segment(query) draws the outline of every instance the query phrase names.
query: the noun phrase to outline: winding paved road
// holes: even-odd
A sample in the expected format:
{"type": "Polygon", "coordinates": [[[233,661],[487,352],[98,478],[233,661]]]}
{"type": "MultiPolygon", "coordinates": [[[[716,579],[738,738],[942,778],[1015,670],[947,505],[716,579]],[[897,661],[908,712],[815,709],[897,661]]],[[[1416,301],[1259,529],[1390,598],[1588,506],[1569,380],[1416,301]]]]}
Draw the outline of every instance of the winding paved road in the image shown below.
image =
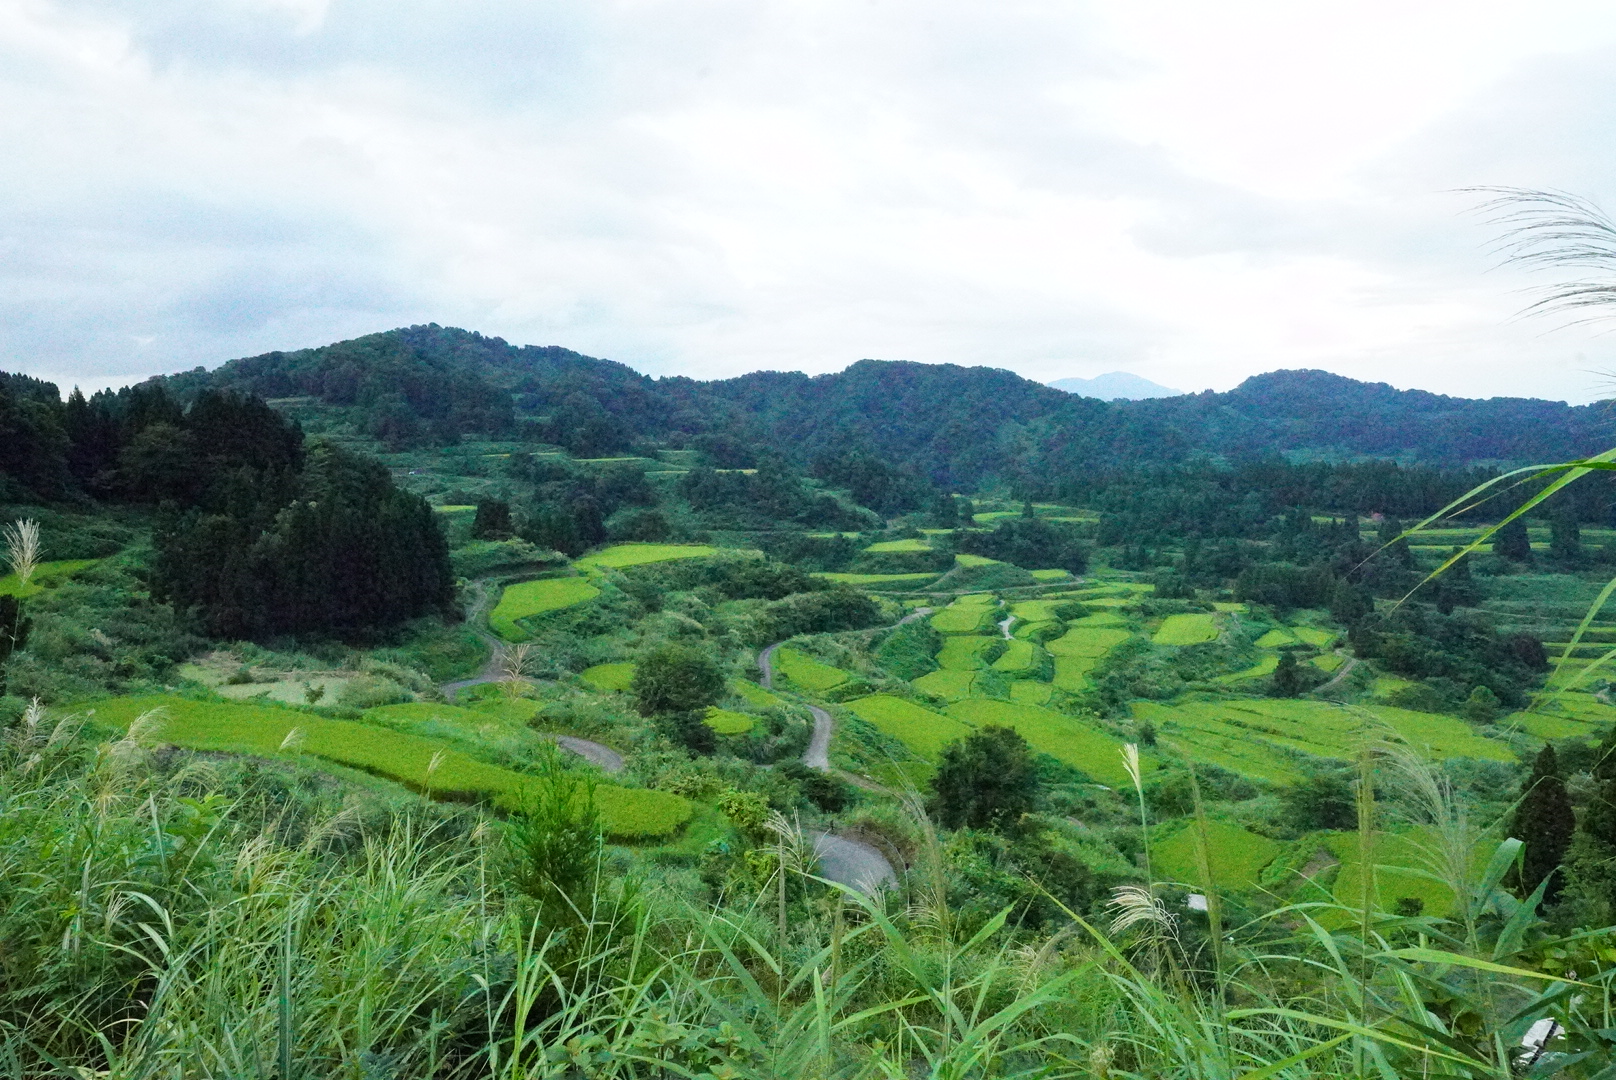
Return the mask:
{"type": "MultiPolygon", "coordinates": [[[[479,579],[471,584],[475,592],[475,598],[466,615],[466,621],[472,631],[490,647],[490,658],[478,675],[470,679],[450,681],[440,685],[441,692],[452,704],[458,691],[471,686],[501,681],[500,657],[505,643],[485,628],[483,620],[492,602],[491,579],[479,579]]],[[[619,753],[602,744],[573,736],[553,736],[560,747],[595,764],[608,773],[622,772],[625,762],[619,753]]]]}
{"type": "MultiPolygon", "coordinates": [[[[869,895],[884,885],[896,882],[896,875],[885,855],[873,846],[858,840],[830,833],[817,833],[815,837],[815,852],[818,857],[822,876],[869,895]]],[[[824,709],[805,703],[814,719],[813,731],[802,760],[808,767],[827,772],[833,771],[827,755],[834,728],[833,717],[824,709]]],[[[774,687],[773,657],[783,643],[775,643],[762,650],[758,657],[761,685],[771,691],[774,687]]],[[[901,618],[894,626],[900,626],[925,617],[934,609],[922,607],[901,618]]]]}
{"type": "Polygon", "coordinates": [[[871,896],[880,888],[896,881],[896,876],[891,865],[881,852],[869,844],[834,834],[822,832],[814,835],[815,853],[818,859],[820,876],[871,896]]]}

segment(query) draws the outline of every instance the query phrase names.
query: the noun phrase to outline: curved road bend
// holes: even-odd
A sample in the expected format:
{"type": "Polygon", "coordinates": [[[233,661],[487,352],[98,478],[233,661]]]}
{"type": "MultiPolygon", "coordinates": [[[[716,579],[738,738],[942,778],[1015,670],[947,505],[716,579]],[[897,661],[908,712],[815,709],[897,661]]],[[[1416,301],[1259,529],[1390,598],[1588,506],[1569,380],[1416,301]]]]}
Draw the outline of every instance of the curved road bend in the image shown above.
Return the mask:
{"type": "MultiPolygon", "coordinates": [[[[815,852],[819,859],[822,876],[867,894],[897,879],[890,863],[878,849],[861,841],[829,833],[820,833],[815,835],[815,852]]],[[[827,754],[834,727],[833,718],[826,710],[813,705],[806,705],[814,719],[813,731],[802,761],[808,767],[827,772],[832,771],[827,754]]],[[[761,685],[767,689],[774,689],[773,656],[782,643],[775,643],[762,650],[758,657],[761,685]]],[[[905,616],[893,625],[900,626],[930,615],[933,609],[922,607],[905,616]]]]}
{"type": "MultiPolygon", "coordinates": [[[[468,626],[490,649],[490,658],[477,676],[469,679],[450,681],[440,685],[440,690],[448,701],[453,702],[458,691],[467,687],[501,681],[500,658],[504,643],[484,627],[482,621],[493,601],[489,587],[492,579],[480,579],[473,583],[475,598],[465,617],[468,626]]],[[[553,737],[560,747],[595,764],[608,773],[617,773],[624,769],[624,761],[621,755],[605,745],[578,737],[561,735],[553,737]]]]}

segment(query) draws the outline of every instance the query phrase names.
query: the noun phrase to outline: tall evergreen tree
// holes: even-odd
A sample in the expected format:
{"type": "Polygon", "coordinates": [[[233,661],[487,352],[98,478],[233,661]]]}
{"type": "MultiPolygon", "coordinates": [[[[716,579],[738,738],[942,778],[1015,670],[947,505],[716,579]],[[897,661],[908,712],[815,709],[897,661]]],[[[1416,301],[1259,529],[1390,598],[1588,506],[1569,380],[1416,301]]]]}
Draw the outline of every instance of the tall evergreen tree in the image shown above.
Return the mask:
{"type": "Polygon", "coordinates": [[[1525,844],[1520,874],[1520,884],[1523,894],[1528,894],[1547,878],[1550,882],[1545,892],[1545,901],[1551,903],[1558,899],[1563,887],[1563,876],[1560,869],[1572,842],[1577,820],[1564,782],[1559,775],[1557,758],[1552,745],[1545,745],[1535,760],[1533,769],[1523,786],[1523,798],[1516,812],[1512,833],[1525,844]]]}
{"type": "Polygon", "coordinates": [[[502,500],[489,499],[478,502],[471,532],[472,538],[490,540],[508,539],[512,533],[511,513],[509,504],[502,500]]]}
{"type": "Polygon", "coordinates": [[[1518,518],[1501,527],[1493,536],[1493,552],[1501,557],[1520,562],[1530,561],[1532,556],[1528,531],[1523,519],[1518,518]]]}

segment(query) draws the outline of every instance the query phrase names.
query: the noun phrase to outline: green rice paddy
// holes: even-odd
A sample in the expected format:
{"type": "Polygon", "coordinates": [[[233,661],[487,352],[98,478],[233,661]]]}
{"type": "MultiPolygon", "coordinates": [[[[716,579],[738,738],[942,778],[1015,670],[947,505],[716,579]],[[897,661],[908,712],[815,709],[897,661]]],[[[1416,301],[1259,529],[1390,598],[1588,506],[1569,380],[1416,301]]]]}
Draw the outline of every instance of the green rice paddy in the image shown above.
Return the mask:
{"type": "Polygon", "coordinates": [[[958,553],[956,557],[957,566],[968,567],[978,567],[992,565],[1000,565],[999,561],[982,556],[964,553],[958,553]]]}
{"type": "Polygon", "coordinates": [[[580,604],[599,596],[600,590],[582,577],[566,577],[523,582],[505,587],[498,603],[488,617],[490,628],[507,641],[523,641],[531,636],[518,625],[518,620],[580,604]]]}
{"type": "Polygon", "coordinates": [[[100,560],[67,560],[44,562],[38,564],[27,585],[23,586],[15,574],[0,576],[0,594],[22,598],[35,595],[45,590],[47,583],[54,584],[94,564],[100,560]]]}
{"type": "MultiPolygon", "coordinates": [[[[1436,838],[1425,828],[1411,828],[1401,832],[1376,834],[1371,850],[1375,889],[1375,903],[1379,910],[1390,912],[1401,898],[1417,898],[1423,902],[1423,914],[1441,917],[1451,914],[1455,899],[1452,890],[1444,883],[1427,876],[1433,872],[1430,851],[1436,847],[1436,838]]],[[[1345,905],[1357,907],[1362,903],[1364,886],[1360,839],[1355,832],[1325,834],[1321,845],[1341,861],[1333,885],[1334,896],[1345,905]]],[[[1472,854],[1472,872],[1491,852],[1493,843],[1483,841],[1472,854]]],[[[1344,922],[1345,914],[1327,920],[1332,923],[1344,922]]]]}
{"type": "Polygon", "coordinates": [[[1045,648],[1054,658],[1054,686],[1077,693],[1089,687],[1088,675],[1111,650],[1132,636],[1128,630],[1105,626],[1083,625],[1089,620],[1080,620],[1061,637],[1046,643],[1045,648]]]}
{"type": "MultiPolygon", "coordinates": [[[[950,704],[946,710],[949,716],[976,726],[994,724],[1015,728],[1032,747],[1082,771],[1101,783],[1116,787],[1130,783],[1123,765],[1120,741],[1075,718],[1041,707],[981,698],[972,698],[950,704]]],[[[1154,761],[1147,761],[1145,768],[1154,768],[1154,761]]]]}
{"type": "Polygon", "coordinates": [[[1206,643],[1216,639],[1219,632],[1214,616],[1207,613],[1186,613],[1167,616],[1152,638],[1154,644],[1169,646],[1185,646],[1206,643]]]}
{"type": "Polygon", "coordinates": [[[1501,727],[1518,729],[1539,738],[1549,739],[1572,738],[1596,738],[1602,736],[1616,720],[1616,709],[1601,702],[1590,693],[1567,691],[1548,696],[1533,709],[1512,714],[1499,722],[1501,727]]]}
{"type": "MultiPolygon", "coordinates": [[[[1281,843],[1229,822],[1210,820],[1206,824],[1207,853],[1214,884],[1220,890],[1244,890],[1256,887],[1261,871],[1277,857],[1284,847],[1281,843]]],[[[1157,828],[1151,851],[1153,866],[1158,879],[1186,884],[1203,890],[1207,883],[1203,881],[1196,850],[1198,842],[1196,821],[1180,819],[1157,828]]]]}
{"type": "MultiPolygon", "coordinates": [[[[475,759],[445,741],[407,734],[368,724],[328,718],[286,709],[230,702],[204,702],[165,694],[100,700],[91,704],[96,722],[122,728],[150,710],[162,709],[146,737],[198,750],[277,756],[306,754],[398,782],[417,790],[448,798],[487,798],[503,808],[518,807],[534,778],[475,759]]],[[[599,784],[596,797],[606,829],[615,837],[633,839],[667,836],[677,831],[691,816],[694,804],[672,793],[599,784]]]]}
{"type": "Polygon", "coordinates": [[[1029,571],[1035,580],[1043,582],[1062,581],[1072,577],[1068,571],[1061,569],[1040,569],[1029,571]]]}
{"type": "Polygon", "coordinates": [[[970,734],[973,729],[971,725],[950,716],[927,709],[907,700],[887,695],[876,695],[847,702],[847,708],[861,719],[901,742],[918,756],[930,762],[936,762],[943,747],[970,734]]]}
{"type": "Polygon", "coordinates": [[[691,545],[636,543],[625,543],[611,546],[576,561],[575,565],[586,572],[601,568],[617,569],[681,559],[705,557],[716,554],[717,549],[708,545],[691,545]]]}
{"type": "Polygon", "coordinates": [[[1328,631],[1308,626],[1296,626],[1294,627],[1281,627],[1270,630],[1257,640],[1256,645],[1261,648],[1280,648],[1288,645],[1305,644],[1320,648],[1328,647],[1335,639],[1336,635],[1328,631]]]}
{"type": "Polygon", "coordinates": [[[913,553],[930,552],[933,548],[925,541],[918,538],[907,538],[874,543],[863,549],[869,553],[913,553]]]}
{"type": "Polygon", "coordinates": [[[707,711],[704,723],[718,734],[725,735],[740,735],[751,731],[755,725],[755,718],[743,713],[711,707],[707,711]]]}
{"type": "Polygon", "coordinates": [[[991,627],[998,609],[990,603],[968,602],[969,597],[961,597],[948,607],[930,617],[930,625],[941,634],[973,634],[991,627]]]}
{"type": "Polygon", "coordinates": [[[787,703],[781,698],[752,682],[742,679],[733,679],[730,684],[732,691],[751,705],[762,708],[773,707],[784,707],[787,703]]]}
{"type": "Polygon", "coordinates": [[[821,694],[839,685],[848,679],[847,673],[818,661],[797,650],[782,648],[774,654],[774,666],[779,673],[804,690],[821,694]]]}
{"type": "Polygon", "coordinates": [[[635,673],[636,665],[632,663],[608,663],[593,666],[582,671],[579,677],[597,689],[608,692],[625,692],[629,690],[635,673]]]}
{"type": "Polygon", "coordinates": [[[1275,654],[1269,654],[1262,657],[1256,665],[1245,669],[1218,677],[1217,681],[1223,683],[1229,683],[1270,676],[1277,668],[1279,657],[1275,654]]]}
{"type": "Polygon", "coordinates": [[[1049,704],[1054,695],[1054,689],[1051,684],[1033,680],[1020,679],[1010,683],[1010,700],[1018,704],[1041,706],[1049,704]]]}
{"type": "Polygon", "coordinates": [[[1019,620],[1034,623],[1056,621],[1057,617],[1053,611],[1064,602],[1059,600],[1029,600],[1016,602],[1010,605],[1009,612],[1019,620]]]}
{"type": "Polygon", "coordinates": [[[1153,723],[1163,744],[1194,760],[1207,762],[1240,774],[1277,783],[1295,782],[1303,773],[1298,755],[1350,761],[1366,738],[1394,734],[1431,759],[1462,757],[1514,762],[1515,756],[1504,743],[1480,737],[1458,718],[1375,705],[1345,709],[1327,702],[1285,699],[1233,701],[1195,701],[1169,705],[1142,701],[1133,703],[1134,716],[1153,723]]]}
{"type": "Polygon", "coordinates": [[[1007,643],[1004,651],[992,665],[992,669],[1009,674],[1020,674],[1035,670],[1038,665],[1037,649],[1031,642],[1022,640],[1012,640],[1007,643]]]}
{"type": "Polygon", "coordinates": [[[975,671],[939,670],[925,675],[911,681],[911,685],[928,695],[950,701],[963,700],[971,695],[977,675],[975,671]]]}
{"type": "Polygon", "coordinates": [[[872,586],[909,584],[917,587],[922,583],[928,583],[938,578],[940,574],[927,572],[900,574],[868,574],[829,572],[819,572],[812,576],[835,583],[858,586],[872,586]]]}
{"type": "Polygon", "coordinates": [[[970,671],[986,667],[984,654],[1002,644],[1002,639],[989,636],[963,635],[948,637],[936,657],[940,667],[946,670],[970,671]]]}

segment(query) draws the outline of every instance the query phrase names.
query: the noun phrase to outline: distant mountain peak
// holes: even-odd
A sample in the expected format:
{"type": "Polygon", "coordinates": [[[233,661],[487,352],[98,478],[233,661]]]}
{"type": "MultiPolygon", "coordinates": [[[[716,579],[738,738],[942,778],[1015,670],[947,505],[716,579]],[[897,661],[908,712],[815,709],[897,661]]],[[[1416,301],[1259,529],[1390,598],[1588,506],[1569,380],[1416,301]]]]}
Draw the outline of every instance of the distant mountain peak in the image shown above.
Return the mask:
{"type": "Polygon", "coordinates": [[[1100,375],[1092,379],[1068,378],[1047,383],[1051,387],[1082,396],[1104,400],[1136,400],[1180,396],[1183,391],[1166,387],[1130,373],[1118,371],[1100,375]]]}

